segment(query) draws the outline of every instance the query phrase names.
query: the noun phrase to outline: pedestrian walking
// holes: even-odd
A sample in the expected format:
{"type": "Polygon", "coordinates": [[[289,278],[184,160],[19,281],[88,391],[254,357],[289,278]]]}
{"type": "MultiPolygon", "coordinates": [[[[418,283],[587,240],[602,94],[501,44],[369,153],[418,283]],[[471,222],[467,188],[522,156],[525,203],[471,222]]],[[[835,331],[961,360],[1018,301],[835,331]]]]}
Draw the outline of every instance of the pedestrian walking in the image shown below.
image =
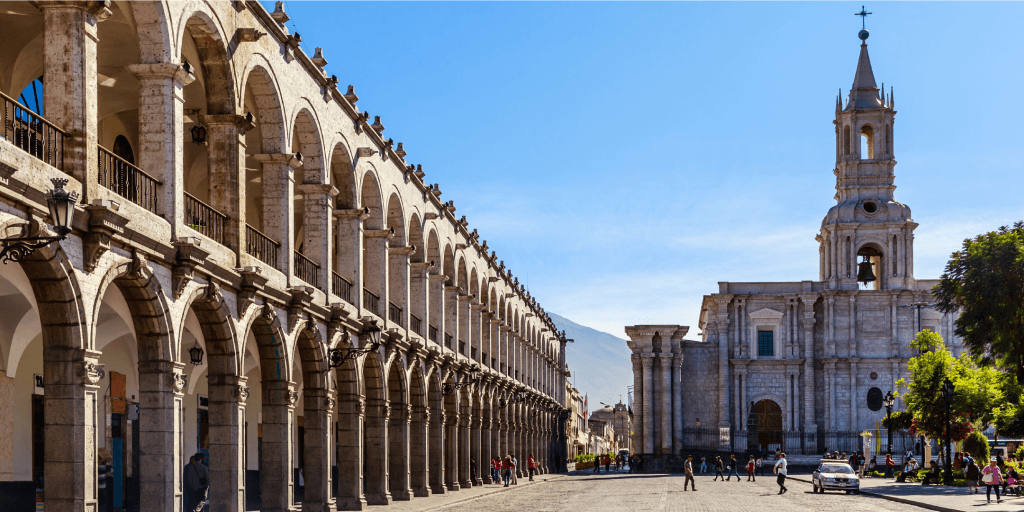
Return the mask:
{"type": "Polygon", "coordinates": [[[194,492],[194,507],[192,510],[196,512],[201,512],[205,505],[209,489],[209,471],[204,462],[204,454],[200,452],[195,454],[195,462],[193,465],[193,472],[195,473],[198,484],[194,492]]]}
{"type": "Polygon", "coordinates": [[[986,486],[986,494],[987,502],[991,504],[991,493],[994,488],[997,498],[997,504],[1002,502],[1000,495],[1000,486],[1003,480],[1001,473],[997,465],[997,457],[991,457],[989,465],[982,469],[982,481],[986,486]]]}
{"type": "Polygon", "coordinates": [[[693,475],[692,459],[693,459],[692,455],[688,455],[685,463],[684,464],[685,477],[684,484],[684,491],[688,490],[687,489],[687,485],[691,486],[693,491],[696,491],[695,485],[695,481],[693,475]]]}
{"type": "Polygon", "coordinates": [[[632,454],[629,459],[629,467],[628,474],[632,474],[636,465],[636,455],[632,454]]]}
{"type": "Polygon", "coordinates": [[[504,487],[509,487],[512,476],[513,463],[510,456],[506,456],[502,462],[502,474],[504,485],[504,487]]]}
{"type": "Polygon", "coordinates": [[[754,455],[750,455],[747,465],[748,481],[756,481],[755,474],[755,464],[756,466],[754,455]]]}
{"type": "Polygon", "coordinates": [[[734,454],[730,454],[730,459],[728,463],[728,469],[729,471],[725,481],[729,481],[731,478],[731,476],[735,474],[737,478],[737,482],[741,481],[737,470],[738,462],[736,459],[734,454]]]}
{"type": "Polygon", "coordinates": [[[602,461],[601,460],[601,456],[598,454],[596,454],[593,460],[594,464],[594,469],[593,473],[595,474],[599,474],[600,472],[601,465],[602,461]]]}
{"type": "Polygon", "coordinates": [[[724,482],[725,476],[723,473],[723,462],[719,456],[716,456],[714,464],[715,476],[714,481],[718,481],[720,476],[724,482]]]}
{"type": "Polygon", "coordinates": [[[787,474],[787,468],[786,453],[780,453],[779,459],[775,464],[773,468],[773,472],[778,475],[777,478],[777,482],[780,488],[779,495],[783,494],[788,491],[785,485],[786,476],[787,474]]]}
{"type": "Polygon", "coordinates": [[[518,467],[518,461],[513,454],[508,456],[513,464],[511,477],[512,481],[512,485],[518,485],[517,477],[518,467]]]}
{"type": "Polygon", "coordinates": [[[610,455],[606,453],[603,457],[603,461],[605,468],[605,470],[606,474],[610,472],[609,470],[611,461],[610,455]]]}
{"type": "Polygon", "coordinates": [[[470,463],[471,482],[472,486],[482,485],[478,476],[477,468],[477,464],[475,459],[471,458],[470,463]]]}
{"type": "Polygon", "coordinates": [[[893,472],[895,467],[895,463],[891,456],[892,455],[887,453],[885,463],[886,467],[885,478],[893,478],[893,472]]]}
{"type": "Polygon", "coordinates": [[[759,456],[755,462],[755,473],[764,476],[764,463],[763,456],[759,456]]]}
{"type": "Polygon", "coordinates": [[[534,481],[533,477],[536,470],[536,462],[533,454],[528,454],[528,463],[529,481],[534,481]]]}
{"type": "Polygon", "coordinates": [[[978,482],[980,478],[980,470],[976,464],[973,461],[969,462],[965,472],[966,482],[968,489],[968,494],[977,494],[978,490],[978,482]]]}
{"type": "Polygon", "coordinates": [[[500,474],[501,470],[501,460],[500,456],[493,456],[491,460],[491,464],[493,481],[496,485],[501,483],[501,478],[500,474]]]}
{"type": "Polygon", "coordinates": [[[198,473],[193,466],[195,463],[195,455],[189,457],[189,463],[185,465],[183,473],[183,498],[185,511],[192,512],[195,510],[195,496],[198,485],[198,473]]]}
{"type": "Polygon", "coordinates": [[[703,474],[707,472],[706,457],[702,456],[701,458],[700,471],[703,474]]]}

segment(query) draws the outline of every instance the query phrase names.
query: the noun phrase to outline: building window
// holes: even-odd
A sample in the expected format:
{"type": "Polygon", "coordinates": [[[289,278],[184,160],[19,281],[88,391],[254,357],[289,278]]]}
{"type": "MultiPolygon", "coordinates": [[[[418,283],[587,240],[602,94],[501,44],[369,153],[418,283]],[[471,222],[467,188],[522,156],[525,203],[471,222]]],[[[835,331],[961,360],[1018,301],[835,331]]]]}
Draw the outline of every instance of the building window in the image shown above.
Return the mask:
{"type": "Polygon", "coordinates": [[[758,353],[759,357],[763,357],[774,356],[774,352],[773,331],[758,331],[758,353]]]}

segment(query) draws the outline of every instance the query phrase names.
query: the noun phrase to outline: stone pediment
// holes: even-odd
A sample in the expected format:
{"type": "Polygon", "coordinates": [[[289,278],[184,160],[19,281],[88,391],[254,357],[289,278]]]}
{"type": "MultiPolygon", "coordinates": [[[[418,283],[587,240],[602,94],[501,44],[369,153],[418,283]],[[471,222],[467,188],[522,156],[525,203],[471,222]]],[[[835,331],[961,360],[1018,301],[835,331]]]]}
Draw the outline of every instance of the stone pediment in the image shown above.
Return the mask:
{"type": "Polygon", "coordinates": [[[754,319],[766,319],[779,320],[783,317],[784,313],[768,308],[763,308],[748,314],[749,318],[754,319]]]}

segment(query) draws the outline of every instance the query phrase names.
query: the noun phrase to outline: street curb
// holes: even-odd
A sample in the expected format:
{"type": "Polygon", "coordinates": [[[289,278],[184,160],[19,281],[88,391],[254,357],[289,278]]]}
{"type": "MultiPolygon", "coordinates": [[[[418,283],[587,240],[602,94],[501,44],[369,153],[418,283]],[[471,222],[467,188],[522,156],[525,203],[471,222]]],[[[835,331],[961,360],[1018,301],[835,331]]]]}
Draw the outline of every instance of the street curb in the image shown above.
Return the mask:
{"type": "Polygon", "coordinates": [[[456,505],[495,495],[499,493],[508,492],[563,478],[569,476],[566,474],[551,474],[551,477],[543,480],[536,480],[532,482],[527,481],[516,486],[511,486],[507,488],[502,487],[493,491],[475,496],[460,499],[431,508],[423,510],[419,512],[432,512],[441,510],[456,505]]]}
{"type": "MultiPolygon", "coordinates": [[[[941,512],[963,512],[959,509],[956,509],[938,506],[889,495],[868,491],[860,490],[859,494],[885,499],[891,501],[936,511],[941,512]]],[[[786,477],[789,479],[807,483],[813,483],[809,480],[794,477],[786,477]]]]}

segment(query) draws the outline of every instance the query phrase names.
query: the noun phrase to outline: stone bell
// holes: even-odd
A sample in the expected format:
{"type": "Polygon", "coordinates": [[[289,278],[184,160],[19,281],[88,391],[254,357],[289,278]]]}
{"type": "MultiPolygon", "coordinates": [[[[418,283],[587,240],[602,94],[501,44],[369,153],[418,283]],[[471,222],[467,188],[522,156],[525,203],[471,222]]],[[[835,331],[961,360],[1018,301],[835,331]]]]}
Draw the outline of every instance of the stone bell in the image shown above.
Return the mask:
{"type": "Polygon", "coordinates": [[[863,256],[864,260],[858,264],[858,272],[857,281],[861,282],[865,284],[875,281],[876,279],[875,275],[873,274],[872,267],[869,256],[863,256]]]}

